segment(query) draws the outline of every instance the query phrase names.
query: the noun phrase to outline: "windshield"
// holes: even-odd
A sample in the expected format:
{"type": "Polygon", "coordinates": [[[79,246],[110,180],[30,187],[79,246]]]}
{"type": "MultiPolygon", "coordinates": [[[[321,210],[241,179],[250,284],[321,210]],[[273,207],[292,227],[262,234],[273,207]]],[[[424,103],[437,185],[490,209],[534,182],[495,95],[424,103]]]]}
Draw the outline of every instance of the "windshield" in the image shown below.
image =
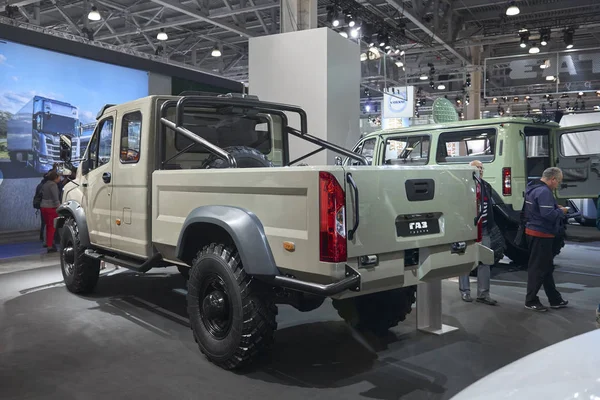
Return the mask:
{"type": "Polygon", "coordinates": [[[75,134],[77,122],[75,118],[49,114],[44,114],[42,121],[42,132],[49,133],[53,133],[68,134],[72,136],[75,134]]]}

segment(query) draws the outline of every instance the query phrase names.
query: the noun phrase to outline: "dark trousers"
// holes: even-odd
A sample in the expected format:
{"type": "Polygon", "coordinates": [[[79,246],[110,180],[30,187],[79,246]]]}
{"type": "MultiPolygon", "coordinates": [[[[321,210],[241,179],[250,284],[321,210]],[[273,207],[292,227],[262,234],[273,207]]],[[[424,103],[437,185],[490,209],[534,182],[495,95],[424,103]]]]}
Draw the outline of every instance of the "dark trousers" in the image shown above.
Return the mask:
{"type": "Polygon", "coordinates": [[[562,299],[561,294],[557,291],[553,276],[554,267],[553,264],[553,250],[554,238],[540,238],[527,235],[527,241],[529,249],[528,277],[527,286],[526,305],[532,305],[536,304],[540,301],[537,295],[542,285],[551,305],[557,305],[562,299]]]}

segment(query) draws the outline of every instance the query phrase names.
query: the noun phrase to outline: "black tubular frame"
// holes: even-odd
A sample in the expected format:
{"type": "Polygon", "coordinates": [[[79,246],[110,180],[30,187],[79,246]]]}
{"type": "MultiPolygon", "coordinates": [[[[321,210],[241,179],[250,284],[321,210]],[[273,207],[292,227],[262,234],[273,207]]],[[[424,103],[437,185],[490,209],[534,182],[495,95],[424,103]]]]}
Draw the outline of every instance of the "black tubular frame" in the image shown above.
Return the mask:
{"type": "Polygon", "coordinates": [[[168,128],[201,146],[216,156],[225,160],[231,168],[235,168],[237,164],[234,158],[228,152],[204,139],[199,135],[187,129],[183,125],[184,116],[186,107],[205,108],[221,108],[236,107],[279,116],[282,121],[283,130],[282,134],[283,150],[283,165],[287,166],[316,154],[321,151],[327,149],[354,159],[367,166],[368,162],[364,156],[360,155],[307,133],[307,116],[305,111],[300,107],[283,104],[260,101],[254,98],[233,97],[228,95],[216,97],[212,96],[184,96],[176,100],[170,100],[164,101],[160,108],[159,120],[162,127],[159,137],[159,153],[157,159],[158,169],[164,169],[166,163],[194,147],[188,146],[166,161],[165,147],[166,129],[168,128]],[[296,160],[289,161],[289,134],[321,147],[320,148],[296,160]],[[300,118],[301,129],[297,130],[288,126],[288,119],[285,112],[297,113],[300,118]],[[176,107],[176,116],[175,123],[167,118],[168,109],[176,107]]]}

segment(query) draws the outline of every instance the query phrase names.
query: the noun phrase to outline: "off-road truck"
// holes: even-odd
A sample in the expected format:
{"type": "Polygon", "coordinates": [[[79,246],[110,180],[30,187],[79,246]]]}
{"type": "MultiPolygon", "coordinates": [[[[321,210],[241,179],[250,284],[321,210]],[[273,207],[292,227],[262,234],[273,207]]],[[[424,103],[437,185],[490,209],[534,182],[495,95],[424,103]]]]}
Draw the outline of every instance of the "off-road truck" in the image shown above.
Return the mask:
{"type": "MultiPolygon", "coordinates": [[[[314,310],[329,297],[343,318],[361,329],[386,330],[405,318],[415,301],[416,284],[469,273],[479,262],[490,262],[491,251],[478,243],[477,173],[473,167],[370,167],[364,157],[307,133],[307,116],[300,107],[264,102],[249,96],[153,96],[116,106],[107,106],[98,114],[98,123],[73,182],[66,185],[55,225],[62,230],[60,256],[65,285],[73,293],[91,292],[97,284],[101,260],[144,273],[152,268],[176,265],[187,277],[187,302],[191,328],[202,352],[213,362],[226,369],[243,366],[272,344],[276,327],[277,304],[289,304],[301,311],[314,310]],[[357,161],[357,166],[296,166],[300,161],[325,148],[357,161]],[[291,136],[316,144],[316,151],[293,161],[288,158],[291,136]],[[300,130],[288,125],[288,115],[299,116],[300,130]]],[[[70,153],[69,138],[63,138],[63,156],[67,165],[70,153]]]]}
{"type": "MultiPolygon", "coordinates": [[[[540,178],[544,169],[553,166],[561,168],[564,174],[562,186],[556,191],[556,196],[563,205],[568,205],[566,200],[576,198],[596,198],[600,190],[600,154],[596,154],[598,147],[589,145],[600,139],[600,123],[561,128],[557,123],[539,116],[534,118],[520,118],[510,117],[453,122],[379,131],[364,136],[354,147],[354,151],[372,160],[374,165],[425,166],[445,166],[453,168],[459,165],[467,165],[474,160],[479,160],[484,164],[486,181],[491,185],[495,221],[500,234],[493,233],[492,248],[496,248],[496,260],[502,257],[503,252],[518,265],[527,266],[528,252],[522,241],[516,239],[519,228],[523,224],[521,212],[524,204],[524,194],[527,183],[540,178]],[[498,244],[504,241],[504,252],[498,244]]],[[[564,237],[557,237],[555,256],[564,245],[564,237]]],[[[348,160],[347,164],[353,164],[355,160],[348,160]]]]}

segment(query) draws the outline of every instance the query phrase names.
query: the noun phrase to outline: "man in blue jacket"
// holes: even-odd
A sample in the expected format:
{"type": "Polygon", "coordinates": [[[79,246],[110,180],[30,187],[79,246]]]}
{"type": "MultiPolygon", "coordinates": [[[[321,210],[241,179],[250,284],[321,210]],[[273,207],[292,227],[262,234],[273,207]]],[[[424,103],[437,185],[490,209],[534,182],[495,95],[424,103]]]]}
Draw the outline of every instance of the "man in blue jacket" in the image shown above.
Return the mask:
{"type": "Polygon", "coordinates": [[[527,220],[525,232],[530,253],[529,257],[527,291],[525,307],[531,310],[543,312],[547,311],[547,307],[543,305],[537,295],[542,285],[550,303],[551,308],[562,308],[567,306],[568,301],[564,300],[556,288],[553,276],[553,248],[554,238],[560,231],[567,209],[557,204],[552,192],[561,185],[563,177],[562,171],[558,168],[553,167],[545,170],[540,181],[530,183],[526,189],[525,212],[527,220]]]}

